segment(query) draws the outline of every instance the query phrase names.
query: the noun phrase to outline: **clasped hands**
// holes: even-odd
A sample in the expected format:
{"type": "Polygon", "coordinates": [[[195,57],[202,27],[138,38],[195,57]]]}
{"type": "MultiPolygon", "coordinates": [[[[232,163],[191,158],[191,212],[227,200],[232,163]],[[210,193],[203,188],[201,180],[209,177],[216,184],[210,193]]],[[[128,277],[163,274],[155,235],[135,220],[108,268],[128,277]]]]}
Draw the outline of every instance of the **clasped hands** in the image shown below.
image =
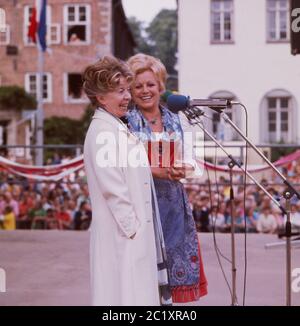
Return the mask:
{"type": "Polygon", "coordinates": [[[164,179],[168,179],[174,181],[178,181],[184,178],[190,174],[194,171],[194,167],[191,164],[185,163],[180,162],[180,164],[172,165],[171,167],[155,168],[157,167],[153,168],[152,169],[153,176],[159,178],[164,179]]]}
{"type": "Polygon", "coordinates": [[[194,171],[194,167],[190,164],[184,163],[179,164],[181,165],[175,165],[170,167],[169,170],[169,179],[173,181],[179,181],[179,180],[184,178],[190,174],[194,171]]]}

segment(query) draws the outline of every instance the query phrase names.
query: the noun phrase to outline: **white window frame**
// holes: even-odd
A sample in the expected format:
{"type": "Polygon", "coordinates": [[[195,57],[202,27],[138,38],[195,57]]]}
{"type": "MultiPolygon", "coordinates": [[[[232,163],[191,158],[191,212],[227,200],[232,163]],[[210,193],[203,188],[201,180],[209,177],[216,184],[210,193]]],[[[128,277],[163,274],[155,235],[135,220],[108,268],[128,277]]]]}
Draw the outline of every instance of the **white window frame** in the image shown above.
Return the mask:
{"type": "Polygon", "coordinates": [[[280,7],[280,3],[279,0],[273,0],[276,1],[275,6],[275,10],[274,9],[270,9],[269,4],[269,0],[266,0],[266,34],[267,42],[273,43],[275,42],[284,43],[289,42],[290,38],[290,4],[289,0],[286,0],[287,5],[286,9],[286,38],[281,38],[280,35],[281,30],[280,27],[280,12],[283,11],[280,7]],[[272,38],[270,34],[270,13],[275,11],[275,34],[275,38],[272,38]]]}
{"type": "Polygon", "coordinates": [[[47,43],[53,45],[62,43],[61,42],[61,25],[56,23],[52,23],[49,25],[49,29],[47,31],[47,43]],[[52,33],[53,29],[55,32],[54,31],[54,36],[52,39],[52,33]]]}
{"type": "Polygon", "coordinates": [[[282,111],[280,105],[278,104],[281,98],[288,98],[288,127],[286,143],[296,142],[296,131],[298,127],[297,122],[297,104],[293,95],[287,91],[280,89],[276,89],[278,90],[273,90],[267,93],[264,97],[261,104],[261,117],[260,122],[261,142],[266,143],[275,143],[281,141],[281,113],[282,111]],[[276,140],[271,142],[270,140],[269,123],[269,110],[268,99],[270,98],[276,98],[276,140]]]}
{"type": "Polygon", "coordinates": [[[276,124],[275,131],[275,142],[279,143],[283,140],[281,136],[282,132],[281,127],[282,120],[281,119],[281,113],[283,112],[287,112],[288,114],[288,121],[287,119],[288,126],[287,131],[284,132],[287,133],[287,139],[283,142],[287,143],[291,141],[291,128],[289,128],[291,125],[291,98],[287,96],[281,97],[274,97],[268,96],[266,100],[267,100],[267,117],[268,115],[267,122],[267,133],[268,139],[270,143],[274,142],[274,140],[271,141],[270,136],[269,123],[270,123],[268,114],[271,112],[275,113],[275,119],[276,117],[275,124],[276,124]],[[288,105],[287,109],[283,110],[283,109],[280,105],[280,100],[284,98],[288,100],[288,105]],[[270,109],[268,105],[268,100],[271,99],[271,98],[275,100],[276,105],[274,109],[270,109]]]}
{"type": "Polygon", "coordinates": [[[68,75],[71,74],[80,74],[80,72],[65,72],[63,76],[63,85],[64,99],[64,103],[66,103],[71,104],[69,103],[76,104],[89,103],[89,100],[85,94],[83,98],[76,99],[72,99],[74,98],[69,97],[68,92],[68,75]]]}
{"type": "Polygon", "coordinates": [[[211,0],[210,5],[210,35],[211,44],[233,44],[234,42],[234,0],[228,0],[232,2],[232,6],[231,10],[229,10],[225,9],[224,5],[224,1],[227,1],[225,0],[220,0],[221,5],[221,9],[219,10],[214,10],[212,6],[212,4],[214,0],[211,0]],[[220,29],[221,27],[220,34],[220,38],[219,40],[215,39],[214,38],[213,15],[214,13],[218,13],[220,16],[220,29]],[[230,40],[226,40],[225,37],[225,24],[224,13],[230,12],[230,18],[231,28],[230,33],[231,31],[231,36],[230,40]]]}
{"type": "Polygon", "coordinates": [[[9,44],[10,42],[10,26],[6,24],[5,27],[5,31],[3,32],[4,31],[0,31],[1,38],[0,39],[0,47],[1,45],[5,46],[9,44]],[[5,41],[1,41],[2,35],[3,34],[5,34],[5,41]]]}
{"type": "MultiPolygon", "coordinates": [[[[61,43],[61,33],[60,24],[53,24],[51,23],[52,17],[51,6],[47,4],[47,16],[46,20],[47,20],[46,24],[47,26],[46,41],[48,45],[57,44],[61,43]],[[55,28],[57,33],[56,38],[57,39],[51,39],[51,28],[55,28]]],[[[30,16],[29,13],[30,9],[34,7],[33,5],[28,5],[24,6],[24,11],[23,32],[23,39],[25,46],[34,46],[35,44],[34,42],[30,41],[29,40],[27,35],[28,33],[28,28],[30,23],[29,18],[30,20],[30,16]]]]}
{"type": "MultiPolygon", "coordinates": [[[[43,74],[47,76],[47,92],[48,96],[47,98],[43,98],[43,103],[52,103],[53,96],[52,91],[52,74],[47,72],[43,74]]],[[[25,90],[30,94],[32,94],[30,87],[30,76],[35,76],[36,90],[38,90],[39,89],[38,84],[39,82],[38,75],[39,74],[30,72],[25,74],[25,90]]]]}
{"type": "Polygon", "coordinates": [[[79,4],[72,4],[64,5],[63,11],[64,27],[63,36],[64,44],[69,45],[75,45],[69,42],[68,41],[68,26],[73,25],[79,25],[86,26],[86,41],[83,41],[76,43],[76,46],[81,45],[87,45],[91,44],[91,5],[82,3],[84,4],[77,3],[79,4]],[[85,7],[86,9],[86,22],[83,22],[79,21],[79,7],[85,7]],[[69,8],[74,6],[75,10],[75,19],[73,22],[69,22],[68,19],[68,8],[69,8]]]}

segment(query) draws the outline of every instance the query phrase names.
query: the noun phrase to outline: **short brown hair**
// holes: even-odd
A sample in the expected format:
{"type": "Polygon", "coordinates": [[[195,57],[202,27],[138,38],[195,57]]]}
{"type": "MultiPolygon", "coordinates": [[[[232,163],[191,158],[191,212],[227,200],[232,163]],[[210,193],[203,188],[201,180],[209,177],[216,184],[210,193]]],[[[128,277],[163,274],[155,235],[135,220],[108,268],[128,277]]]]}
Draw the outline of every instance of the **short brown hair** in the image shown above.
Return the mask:
{"type": "Polygon", "coordinates": [[[83,73],[83,89],[93,105],[96,106],[100,104],[95,96],[99,95],[103,95],[107,93],[116,89],[120,82],[120,78],[123,77],[129,82],[131,82],[133,78],[133,75],[128,65],[123,61],[112,56],[105,56],[95,63],[87,67],[83,73]]]}
{"type": "Polygon", "coordinates": [[[152,56],[141,53],[139,53],[129,58],[127,62],[129,65],[134,74],[134,77],[138,76],[137,75],[146,71],[152,71],[156,78],[159,84],[159,87],[161,92],[165,91],[165,87],[167,76],[167,72],[165,67],[162,62],[158,59],[152,56]]]}

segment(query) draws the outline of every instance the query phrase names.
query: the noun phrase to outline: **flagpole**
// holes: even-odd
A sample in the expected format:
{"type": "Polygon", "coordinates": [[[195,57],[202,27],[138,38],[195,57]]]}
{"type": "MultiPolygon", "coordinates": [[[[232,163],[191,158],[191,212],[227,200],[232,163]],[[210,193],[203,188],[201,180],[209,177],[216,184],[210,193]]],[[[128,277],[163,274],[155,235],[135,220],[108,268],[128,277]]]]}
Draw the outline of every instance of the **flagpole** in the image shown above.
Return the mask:
{"type": "Polygon", "coordinates": [[[44,121],[43,98],[43,81],[44,59],[44,53],[40,45],[38,45],[38,71],[37,78],[38,76],[37,85],[37,104],[36,127],[36,145],[42,147],[37,148],[36,151],[36,160],[35,164],[38,165],[43,165],[43,158],[44,152],[43,154],[44,136],[44,121]]]}
{"type": "Polygon", "coordinates": [[[43,97],[43,87],[44,65],[44,53],[46,49],[46,12],[47,0],[36,0],[36,11],[38,14],[38,28],[36,36],[38,40],[37,44],[38,54],[38,58],[37,88],[37,101],[38,103],[36,119],[36,145],[39,146],[36,150],[36,159],[35,161],[36,165],[43,165],[44,161],[44,148],[43,150],[44,142],[44,120],[43,97]]]}

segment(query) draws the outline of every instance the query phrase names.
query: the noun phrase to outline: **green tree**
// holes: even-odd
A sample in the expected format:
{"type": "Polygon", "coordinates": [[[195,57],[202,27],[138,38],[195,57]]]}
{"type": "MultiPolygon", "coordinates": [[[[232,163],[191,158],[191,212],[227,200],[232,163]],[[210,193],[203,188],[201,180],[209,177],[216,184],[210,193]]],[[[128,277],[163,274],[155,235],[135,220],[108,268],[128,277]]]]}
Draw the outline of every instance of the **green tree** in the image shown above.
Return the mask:
{"type": "Polygon", "coordinates": [[[0,88],[0,109],[14,109],[19,111],[24,110],[35,110],[37,105],[37,103],[34,97],[26,92],[24,89],[18,86],[3,86],[1,87],[0,88]]]}
{"type": "Polygon", "coordinates": [[[147,30],[149,37],[150,42],[154,44],[155,48],[155,52],[154,53],[165,65],[169,74],[176,74],[177,72],[175,67],[177,60],[176,56],[177,52],[177,38],[178,40],[177,31],[177,10],[172,10],[164,9],[160,11],[150,24],[147,30]]]}
{"type": "Polygon", "coordinates": [[[150,24],[149,26],[145,28],[143,23],[132,16],[128,21],[137,45],[136,52],[140,52],[154,56],[160,59],[166,67],[169,77],[167,84],[167,88],[174,90],[178,90],[178,83],[177,78],[178,74],[176,69],[177,57],[177,45],[178,41],[177,22],[177,10],[162,9],[157,15],[150,24]]]}
{"type": "Polygon", "coordinates": [[[82,143],[82,139],[80,139],[81,134],[78,132],[80,129],[80,121],[72,119],[65,117],[58,117],[54,116],[45,120],[44,129],[44,134],[45,144],[78,144],[82,143]]]}
{"type": "MultiPolygon", "coordinates": [[[[59,117],[55,116],[45,120],[44,129],[44,134],[45,144],[55,144],[59,145],[66,144],[83,144],[87,130],[91,121],[94,110],[89,104],[82,116],[80,120],[71,119],[66,117],[59,117]]],[[[45,160],[52,157],[55,152],[61,154],[74,155],[74,150],[70,149],[63,149],[59,150],[51,149],[47,149],[45,152],[45,160]]]]}
{"type": "Polygon", "coordinates": [[[154,55],[154,47],[150,45],[150,43],[146,33],[144,23],[136,19],[136,17],[131,17],[127,19],[129,26],[134,38],[137,45],[135,51],[137,53],[141,52],[150,55],[154,55]]]}

